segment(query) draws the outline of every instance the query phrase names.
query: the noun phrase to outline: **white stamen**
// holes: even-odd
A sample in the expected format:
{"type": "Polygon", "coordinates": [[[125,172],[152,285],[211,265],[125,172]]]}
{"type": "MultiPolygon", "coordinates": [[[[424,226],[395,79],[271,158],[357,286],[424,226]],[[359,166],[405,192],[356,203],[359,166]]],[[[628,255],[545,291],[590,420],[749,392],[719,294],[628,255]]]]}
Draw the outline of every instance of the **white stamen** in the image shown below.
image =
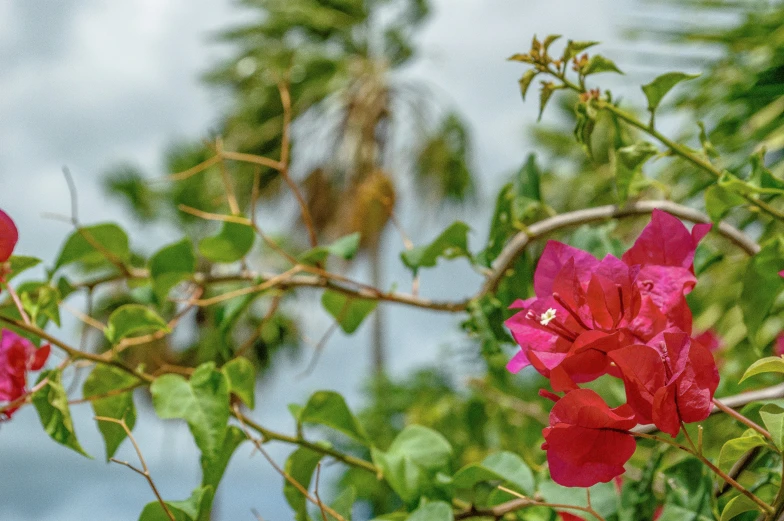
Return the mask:
{"type": "Polygon", "coordinates": [[[556,319],[556,310],[553,308],[549,308],[546,312],[541,315],[540,320],[540,324],[543,325],[548,325],[550,321],[552,321],[555,317],[556,319]]]}

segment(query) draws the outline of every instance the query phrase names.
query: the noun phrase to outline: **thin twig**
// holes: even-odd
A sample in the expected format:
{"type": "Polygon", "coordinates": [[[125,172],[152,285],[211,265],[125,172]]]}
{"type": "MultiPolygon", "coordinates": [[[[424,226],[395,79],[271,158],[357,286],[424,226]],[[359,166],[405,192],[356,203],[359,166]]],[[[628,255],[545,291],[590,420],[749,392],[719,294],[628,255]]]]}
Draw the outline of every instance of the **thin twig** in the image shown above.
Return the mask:
{"type": "Polygon", "coordinates": [[[20,298],[11,285],[6,283],[5,287],[11,298],[15,306],[19,312],[22,319],[26,324],[31,324],[31,320],[25,310],[20,298]]]}
{"type": "Polygon", "coordinates": [[[316,470],[314,490],[314,494],[319,506],[323,521],[328,521],[326,511],[319,495],[319,487],[321,466],[322,464],[320,460],[317,464],[316,470]]]}
{"type": "Polygon", "coordinates": [[[170,181],[182,181],[205,170],[220,161],[222,156],[216,155],[193,167],[181,172],[169,175],[165,178],[170,181]]]}
{"type": "Polygon", "coordinates": [[[236,223],[247,226],[252,226],[252,222],[247,218],[236,215],[224,215],[207,212],[182,204],[178,205],[178,209],[184,212],[201,218],[207,220],[211,220],[236,223]]]}
{"type": "Polygon", "coordinates": [[[274,276],[264,282],[257,285],[243,288],[213,297],[206,299],[187,300],[188,304],[201,307],[205,307],[247,294],[258,293],[265,291],[278,285],[282,285],[294,275],[305,268],[301,265],[297,265],[285,272],[274,276]]]}
{"type": "Polygon", "coordinates": [[[673,440],[639,432],[631,432],[635,436],[653,440],[661,443],[665,443],[677,448],[694,456],[698,459],[705,465],[715,474],[756,504],[765,512],[771,513],[773,508],[744,487],[733,478],[717,467],[708,459],[703,455],[673,440]]]}
{"type": "Polygon", "coordinates": [[[241,213],[230,177],[223,155],[223,141],[219,136],[216,140],[215,146],[217,155],[222,159],[219,164],[225,191],[230,210],[233,216],[240,215],[241,213]]]}
{"type": "Polygon", "coordinates": [[[347,465],[355,467],[372,473],[380,478],[381,476],[381,470],[372,463],[366,460],[349,455],[319,443],[314,443],[299,437],[291,436],[273,431],[260,425],[234,407],[231,414],[243,424],[247,426],[261,435],[264,441],[275,440],[304,447],[314,451],[331,457],[347,465]]]}
{"type": "Polygon", "coordinates": [[[717,408],[731,417],[756,431],[769,440],[772,440],[771,433],[750,419],[724,404],[721,400],[713,398],[713,403],[717,408]]]}
{"type": "Polygon", "coordinates": [[[113,423],[121,426],[130,440],[135,450],[141,465],[142,465],[142,470],[125,461],[122,461],[115,458],[110,458],[110,461],[123,465],[145,477],[152,490],[163,509],[171,521],[177,521],[165,501],[162,498],[152,478],[142,453],[130,429],[127,425],[124,419],[119,419],[102,416],[96,416],[94,420],[113,423]]]}
{"type": "Polygon", "coordinates": [[[328,512],[332,516],[338,521],[346,521],[344,517],[318,499],[313,497],[304,486],[282,469],[267,452],[264,448],[262,441],[254,437],[249,431],[243,420],[243,416],[235,404],[234,408],[235,416],[240,421],[240,425],[247,438],[253,443],[256,448],[270,464],[284,479],[298,490],[306,499],[314,504],[324,511],[328,512]]]}
{"type": "Polygon", "coordinates": [[[285,83],[279,81],[278,88],[283,108],[283,126],[281,148],[281,155],[279,173],[291,190],[296,199],[301,211],[303,221],[308,232],[311,247],[317,246],[318,242],[314,223],[306,202],[299,188],[290,176],[289,169],[290,136],[292,116],[292,112],[291,99],[288,87],[285,83]]]}

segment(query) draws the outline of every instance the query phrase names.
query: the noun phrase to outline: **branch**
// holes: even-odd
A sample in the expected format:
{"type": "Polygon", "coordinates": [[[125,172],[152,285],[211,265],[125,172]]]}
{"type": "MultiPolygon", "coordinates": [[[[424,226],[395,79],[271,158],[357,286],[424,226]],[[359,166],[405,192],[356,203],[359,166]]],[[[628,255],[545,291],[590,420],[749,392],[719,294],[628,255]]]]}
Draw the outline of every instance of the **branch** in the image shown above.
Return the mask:
{"type": "MultiPolygon", "coordinates": [[[[498,286],[516,259],[530,243],[562,229],[605,220],[650,214],[655,209],[660,209],[684,220],[695,223],[711,223],[710,218],[697,210],[666,200],[636,202],[622,207],[610,205],[564,213],[535,223],[511,239],[496,260],[484,284],[476,294],[466,299],[457,301],[437,301],[410,294],[383,291],[363,283],[319,269],[317,276],[307,275],[292,276],[281,279],[274,286],[283,289],[298,287],[309,287],[329,289],[357,298],[370,299],[401,304],[419,308],[456,313],[465,311],[469,303],[492,293],[498,286]]],[[[281,275],[246,271],[240,274],[221,276],[213,276],[203,273],[194,274],[193,281],[199,285],[260,279],[267,282],[255,287],[255,292],[271,288],[268,283],[281,275]]],[[[717,232],[729,240],[749,255],[754,255],[761,249],[756,243],[741,231],[726,222],[720,222],[716,228],[717,232]]],[[[101,284],[127,278],[121,275],[102,278],[75,286],[91,288],[101,284]]],[[[140,270],[134,277],[144,278],[148,276],[145,270],[140,270]]],[[[302,270],[314,270],[314,268],[305,266],[302,270]]],[[[253,292],[254,288],[247,288],[243,291],[253,292]]]]}
{"type": "MultiPolygon", "coordinates": [[[[610,205],[574,211],[549,218],[530,225],[526,231],[519,233],[509,241],[493,264],[493,269],[478,296],[483,296],[494,291],[516,259],[525,249],[530,242],[561,229],[604,220],[649,214],[655,209],[663,210],[679,218],[694,223],[711,223],[709,216],[686,206],[666,200],[654,200],[652,201],[641,201],[623,206],[610,205]]],[[[750,255],[754,255],[760,251],[759,245],[741,231],[725,222],[720,222],[716,231],[750,255]]]]}
{"type": "Polygon", "coordinates": [[[258,424],[240,411],[236,407],[232,409],[232,415],[243,424],[257,432],[261,435],[264,442],[272,440],[298,445],[329,456],[348,465],[362,469],[381,477],[381,470],[372,463],[366,460],[342,453],[334,449],[315,443],[310,442],[302,438],[287,435],[270,430],[258,424]]]}
{"type": "Polygon", "coordinates": [[[320,471],[320,464],[319,462],[316,483],[316,497],[311,496],[307,489],[277,464],[266,451],[263,446],[263,440],[261,441],[252,436],[243,420],[243,416],[235,405],[233,409],[235,417],[239,419],[242,430],[246,436],[276,471],[289,483],[293,486],[309,501],[318,506],[324,517],[324,521],[326,521],[326,513],[328,513],[338,521],[346,521],[346,519],[333,509],[322,502],[318,495],[318,482],[320,471]]]}
{"type": "MultiPolygon", "coordinates": [[[[751,403],[760,401],[784,398],[784,383],[753,391],[750,391],[714,400],[722,405],[721,409],[718,405],[714,404],[711,410],[711,415],[723,412],[724,408],[735,409],[739,409],[751,403]]],[[[631,429],[633,433],[649,434],[658,430],[655,425],[642,425],[631,429]]]]}
{"type": "Polygon", "coordinates": [[[100,416],[96,416],[94,420],[117,424],[121,426],[130,440],[133,446],[139,460],[142,466],[142,469],[137,468],[126,461],[122,461],[115,458],[110,458],[110,461],[123,465],[143,476],[147,481],[157,499],[170,521],[177,521],[165,502],[162,498],[151,476],[145,460],[139,447],[124,419],[120,420],[115,418],[100,416]]]}

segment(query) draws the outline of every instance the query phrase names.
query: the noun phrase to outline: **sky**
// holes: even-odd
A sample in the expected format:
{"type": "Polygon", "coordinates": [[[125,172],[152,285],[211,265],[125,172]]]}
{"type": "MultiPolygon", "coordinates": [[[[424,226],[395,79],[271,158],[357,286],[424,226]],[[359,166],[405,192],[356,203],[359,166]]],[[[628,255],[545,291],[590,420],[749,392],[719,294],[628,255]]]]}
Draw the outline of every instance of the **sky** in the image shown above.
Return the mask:
{"type": "MultiPolygon", "coordinates": [[[[80,217],[83,222],[117,221],[130,229],[133,247],[149,253],[168,239],[164,231],[134,235],[135,224],[120,206],[107,200],[101,188],[100,174],[119,160],[139,164],[152,176],[164,175],[160,161],[165,145],[179,139],[199,139],[216,126],[225,98],[201,84],[198,76],[228,52],[212,38],[216,31],[243,19],[243,11],[227,0],[136,0],[128,3],[99,0],[8,0],[0,3],[0,194],[0,206],[16,220],[22,235],[16,252],[53,261],[70,227],[46,214],[69,215],[70,201],[61,169],[67,165],[77,184],[80,217]]],[[[532,35],[563,34],[572,39],[606,41],[605,54],[628,53],[619,29],[640,5],[631,0],[436,0],[433,15],[421,35],[422,57],[404,73],[404,78],[425,81],[442,105],[457,108],[470,125],[474,143],[474,164],[483,182],[479,205],[423,223],[414,211],[403,220],[416,244],[432,239],[451,217],[464,219],[472,228],[471,243],[478,246],[486,233],[494,192],[531,151],[525,132],[536,120],[536,101],[521,102],[517,81],[524,69],[504,58],[528,48],[532,35]]],[[[0,519],[19,521],[134,520],[152,496],[146,482],[125,468],[102,461],[103,447],[87,406],[73,407],[79,440],[96,459],[88,460],[53,443],[41,429],[34,410],[26,407],[8,424],[0,425],[0,519]]],[[[307,360],[280,359],[273,377],[259,384],[259,405],[252,415],[267,426],[291,433],[286,403],[303,402],[315,389],[330,388],[347,394],[351,406],[361,405],[360,389],[369,363],[369,328],[363,327],[354,337],[334,336],[312,376],[299,376],[307,360]]],[[[391,372],[398,375],[428,364],[460,366],[453,346],[460,344],[459,317],[387,306],[391,372]]],[[[157,421],[139,393],[140,416],[136,436],[165,499],[185,499],[199,480],[198,456],[187,428],[178,423],[157,421]]],[[[218,494],[218,520],[253,520],[252,507],[267,521],[284,521],[292,518],[281,493],[281,478],[246,445],[237,452],[218,494]]],[[[475,292],[481,281],[465,262],[455,261],[422,277],[422,295],[457,299],[475,292]]],[[[396,256],[403,246],[391,235],[385,243],[387,278],[406,286],[411,281],[396,256]]],[[[638,86],[656,75],[637,62],[623,81],[638,86]]],[[[315,338],[330,325],[326,316],[318,315],[306,327],[315,338]]],[[[291,447],[271,446],[272,454],[281,464],[291,447]]],[[[632,99],[642,103],[640,91],[622,86],[632,99]]],[[[69,341],[72,325],[54,333],[69,341]]],[[[119,457],[133,459],[131,449],[124,445],[119,457]]]]}

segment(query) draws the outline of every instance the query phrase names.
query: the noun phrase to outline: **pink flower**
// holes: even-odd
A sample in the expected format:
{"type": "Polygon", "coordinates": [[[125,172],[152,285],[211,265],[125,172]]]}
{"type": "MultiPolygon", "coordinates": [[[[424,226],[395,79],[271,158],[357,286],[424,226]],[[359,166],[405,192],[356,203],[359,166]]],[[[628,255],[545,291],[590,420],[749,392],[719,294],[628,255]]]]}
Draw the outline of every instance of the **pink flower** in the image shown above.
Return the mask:
{"type": "Polygon", "coordinates": [[[588,253],[555,241],[548,241],[534,275],[534,288],[537,296],[526,301],[517,301],[511,307],[523,309],[505,322],[521,349],[506,366],[512,373],[530,365],[550,380],[554,390],[563,391],[577,388],[578,383],[590,381],[613,370],[606,354],[627,345],[644,344],[667,328],[677,328],[690,333],[693,321],[684,296],[696,285],[692,266],[695,247],[711,226],[698,224],[690,234],[679,220],[662,211],[654,210],[651,221],[630,250],[620,260],[610,255],[600,261],[588,253]]]}
{"type": "Polygon", "coordinates": [[[632,456],[636,448],[635,440],[628,430],[636,425],[634,413],[627,404],[611,410],[597,393],[588,389],[579,389],[568,393],[555,404],[551,410],[548,427],[543,430],[545,441],[542,448],[547,451],[547,458],[552,480],[564,486],[588,487],[600,482],[608,482],[624,472],[624,465],[632,456]]]}
{"type": "Polygon", "coordinates": [[[774,349],[774,353],[779,356],[784,356],[784,330],[777,335],[775,348],[774,349]]]}
{"type": "Polygon", "coordinates": [[[658,336],[648,345],[631,345],[612,352],[609,356],[621,371],[626,391],[627,403],[633,409],[638,423],[653,423],[662,431],[675,437],[680,430],[681,422],[689,423],[703,420],[710,415],[713,397],[719,382],[719,377],[715,362],[708,348],[697,342],[693,342],[686,333],[671,329],[658,336]]]}
{"type": "Polygon", "coordinates": [[[18,231],[12,219],[4,212],[0,209],[0,263],[6,262],[10,257],[18,240],[18,231]]]}
{"type": "MultiPolygon", "coordinates": [[[[37,349],[28,339],[24,338],[9,330],[3,329],[0,333],[0,401],[13,402],[25,395],[27,391],[26,384],[27,372],[41,369],[50,354],[50,347],[48,343],[37,349]]],[[[19,408],[16,406],[3,412],[7,419],[19,408]]]]}

